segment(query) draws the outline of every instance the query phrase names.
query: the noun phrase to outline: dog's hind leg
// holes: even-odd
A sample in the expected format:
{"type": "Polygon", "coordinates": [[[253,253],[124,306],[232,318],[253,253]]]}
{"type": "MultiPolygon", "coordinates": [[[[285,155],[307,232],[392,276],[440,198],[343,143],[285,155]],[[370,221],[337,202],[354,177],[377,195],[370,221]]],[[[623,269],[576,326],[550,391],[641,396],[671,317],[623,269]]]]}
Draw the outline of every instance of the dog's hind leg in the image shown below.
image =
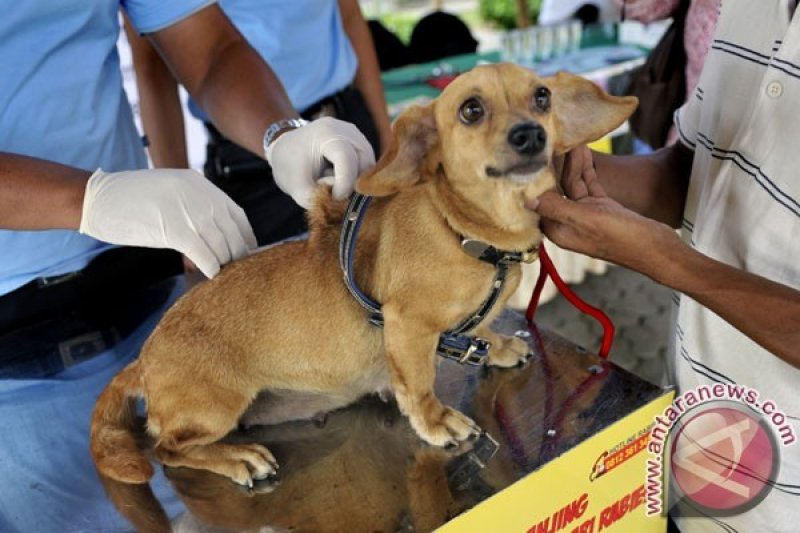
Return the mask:
{"type": "MultiPolygon", "coordinates": [[[[198,397],[188,404],[198,406],[190,412],[182,412],[178,409],[169,410],[170,398],[160,397],[148,414],[149,430],[157,440],[155,448],[156,455],[164,465],[176,467],[180,466],[208,470],[227,477],[240,485],[252,487],[254,480],[264,479],[276,473],[277,463],[271,452],[261,444],[232,444],[219,441],[236,427],[238,419],[253,399],[239,392],[197,386],[194,392],[198,397]]],[[[186,392],[183,388],[181,402],[186,405],[186,392]]]]}
{"type": "Polygon", "coordinates": [[[178,450],[170,450],[160,446],[156,450],[157,455],[164,465],[175,467],[180,466],[207,470],[227,477],[240,485],[252,488],[255,481],[265,479],[276,474],[277,463],[274,457],[267,448],[259,444],[231,444],[219,442],[214,442],[206,444],[192,444],[184,446],[178,450]]]}

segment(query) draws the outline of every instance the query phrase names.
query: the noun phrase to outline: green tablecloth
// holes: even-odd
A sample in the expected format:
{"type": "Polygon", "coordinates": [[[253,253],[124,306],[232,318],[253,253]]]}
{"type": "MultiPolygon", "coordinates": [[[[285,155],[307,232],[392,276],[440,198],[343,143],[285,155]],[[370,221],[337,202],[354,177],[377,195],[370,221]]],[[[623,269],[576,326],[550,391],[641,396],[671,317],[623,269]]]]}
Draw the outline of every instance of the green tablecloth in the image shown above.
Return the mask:
{"type": "Polygon", "coordinates": [[[445,64],[453,74],[468,71],[481,62],[495,63],[500,61],[501,55],[499,50],[482,54],[471,54],[449,57],[442,61],[406,66],[386,72],[381,76],[387,101],[389,105],[423,96],[432,97],[438,96],[439,90],[426,84],[426,80],[439,74],[437,68],[441,69],[445,64]]]}
{"type": "MultiPolygon", "coordinates": [[[[601,75],[611,67],[618,66],[623,70],[634,66],[642,62],[647,53],[646,49],[636,46],[617,43],[616,28],[612,25],[600,25],[595,28],[590,26],[584,30],[580,51],[543,62],[527,65],[542,75],[550,75],[560,70],[564,70],[591,77],[597,72],[601,75]]],[[[449,73],[454,74],[467,71],[480,63],[495,63],[501,60],[501,51],[492,51],[487,53],[453,56],[439,61],[402,67],[383,73],[382,78],[387,102],[390,107],[390,112],[393,116],[404,103],[417,99],[434,98],[439,94],[439,90],[427,84],[427,80],[449,73]]]]}

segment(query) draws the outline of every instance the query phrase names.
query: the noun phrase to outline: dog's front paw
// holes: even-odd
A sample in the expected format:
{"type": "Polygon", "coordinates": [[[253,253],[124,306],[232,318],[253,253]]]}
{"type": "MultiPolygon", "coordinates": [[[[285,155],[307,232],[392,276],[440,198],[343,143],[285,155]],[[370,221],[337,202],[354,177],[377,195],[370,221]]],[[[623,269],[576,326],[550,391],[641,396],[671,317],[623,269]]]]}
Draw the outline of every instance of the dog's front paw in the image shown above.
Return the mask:
{"type": "Polygon", "coordinates": [[[497,336],[499,341],[491,346],[487,362],[489,366],[494,366],[507,368],[511,367],[524,365],[532,355],[532,350],[526,341],[518,337],[513,337],[497,336]]]}
{"type": "Polygon", "coordinates": [[[454,447],[465,441],[479,438],[482,429],[471,419],[462,413],[452,408],[443,405],[437,401],[435,406],[429,409],[420,416],[410,417],[411,425],[422,439],[432,445],[446,447],[454,447]]]}

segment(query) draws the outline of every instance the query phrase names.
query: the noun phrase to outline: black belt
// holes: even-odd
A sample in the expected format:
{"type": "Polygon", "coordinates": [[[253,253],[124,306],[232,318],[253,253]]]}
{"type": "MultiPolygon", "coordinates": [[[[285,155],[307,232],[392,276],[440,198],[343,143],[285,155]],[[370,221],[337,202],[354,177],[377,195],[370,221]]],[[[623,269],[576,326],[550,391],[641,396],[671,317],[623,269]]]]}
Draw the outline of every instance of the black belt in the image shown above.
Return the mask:
{"type": "Polygon", "coordinates": [[[326,107],[331,107],[334,116],[338,115],[339,106],[338,101],[346,97],[350,92],[358,90],[352,86],[348,86],[343,89],[321,99],[309,106],[300,113],[302,117],[308,120],[312,120],[321,116],[327,116],[326,107]]]}
{"type": "Polygon", "coordinates": [[[37,279],[0,298],[0,378],[46,377],[107,350],[126,337],[165,302],[174,288],[175,276],[182,272],[182,262],[179,254],[174,251],[124,247],[112,249],[99,255],[83,270],[61,276],[37,279]]]}

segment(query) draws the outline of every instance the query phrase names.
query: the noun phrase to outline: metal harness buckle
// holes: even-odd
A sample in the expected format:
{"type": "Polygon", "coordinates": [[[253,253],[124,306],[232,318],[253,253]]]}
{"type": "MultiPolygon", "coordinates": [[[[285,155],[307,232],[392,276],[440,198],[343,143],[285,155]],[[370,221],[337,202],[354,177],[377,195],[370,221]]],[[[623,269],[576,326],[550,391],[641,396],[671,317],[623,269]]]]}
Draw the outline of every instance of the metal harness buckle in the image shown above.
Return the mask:
{"type": "Polygon", "coordinates": [[[465,349],[459,349],[452,346],[440,345],[437,350],[439,354],[444,357],[459,362],[457,363],[473,366],[484,366],[488,357],[491,344],[490,342],[479,337],[474,337],[470,339],[470,345],[465,349]]]}

